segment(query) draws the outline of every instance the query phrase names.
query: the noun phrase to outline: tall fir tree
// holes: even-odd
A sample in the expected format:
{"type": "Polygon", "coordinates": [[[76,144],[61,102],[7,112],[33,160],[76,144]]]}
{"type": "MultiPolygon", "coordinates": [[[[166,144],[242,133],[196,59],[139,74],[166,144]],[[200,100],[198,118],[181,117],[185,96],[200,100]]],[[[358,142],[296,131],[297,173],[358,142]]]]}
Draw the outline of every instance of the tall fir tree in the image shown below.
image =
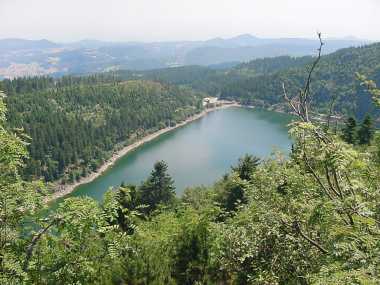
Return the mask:
{"type": "Polygon", "coordinates": [[[260,158],[257,157],[252,155],[246,154],[246,155],[239,159],[238,165],[230,168],[237,173],[241,179],[246,180],[250,180],[250,177],[252,173],[257,167],[260,163],[260,158]]]}
{"type": "Polygon", "coordinates": [[[156,209],[159,204],[168,204],[174,200],[175,195],[175,191],[174,182],[172,178],[168,173],[168,168],[167,164],[163,161],[159,161],[154,164],[154,168],[151,173],[148,179],[141,185],[140,192],[141,202],[148,207],[146,212],[149,213],[156,209]]]}
{"type": "Polygon", "coordinates": [[[366,115],[358,131],[358,140],[359,144],[364,145],[369,145],[373,137],[374,133],[374,129],[373,122],[371,116],[367,115],[366,115]]]}
{"type": "Polygon", "coordinates": [[[345,141],[350,144],[355,144],[357,139],[356,135],[357,131],[357,126],[356,119],[352,117],[349,117],[346,122],[344,128],[342,129],[344,142],[345,141]]]}

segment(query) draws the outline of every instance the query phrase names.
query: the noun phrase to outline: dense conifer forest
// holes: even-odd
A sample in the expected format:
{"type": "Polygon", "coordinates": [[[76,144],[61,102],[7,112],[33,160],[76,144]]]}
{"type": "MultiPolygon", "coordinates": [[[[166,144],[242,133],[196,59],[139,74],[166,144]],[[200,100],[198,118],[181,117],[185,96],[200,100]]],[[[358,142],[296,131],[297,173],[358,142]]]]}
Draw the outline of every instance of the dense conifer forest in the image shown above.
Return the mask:
{"type": "Polygon", "coordinates": [[[125,145],[150,132],[175,124],[200,111],[201,105],[201,94],[184,88],[147,81],[135,81],[121,82],[108,75],[98,75],[85,77],[67,77],[57,80],[48,77],[24,79],[18,79],[2,82],[3,89],[7,95],[5,101],[8,107],[8,122],[10,128],[23,128],[25,132],[31,139],[28,149],[31,158],[22,172],[25,178],[32,179],[43,177],[45,181],[54,181],[63,177],[63,182],[72,182],[94,170],[108,157],[118,144],[125,145]]]}
{"type": "MultiPolygon", "coordinates": [[[[329,55],[323,56],[313,76],[312,86],[314,94],[313,103],[315,111],[327,113],[329,110],[331,102],[334,101],[335,111],[342,114],[352,114],[362,119],[368,111],[372,113],[378,112],[371,103],[371,98],[356,77],[356,73],[363,74],[380,84],[380,45],[379,43],[358,48],[350,48],[341,50],[329,55]]],[[[294,60],[295,64],[289,68],[285,69],[278,68],[273,70],[270,74],[262,74],[252,78],[242,79],[223,87],[221,93],[221,97],[228,98],[237,98],[248,104],[261,104],[265,106],[282,103],[282,82],[293,92],[297,92],[298,88],[302,88],[303,81],[310,67],[310,63],[303,65],[298,63],[303,62],[308,59],[300,58],[294,60]]],[[[261,70],[256,68],[253,70],[261,70]]],[[[274,63],[277,61],[273,59],[274,63]]]]}

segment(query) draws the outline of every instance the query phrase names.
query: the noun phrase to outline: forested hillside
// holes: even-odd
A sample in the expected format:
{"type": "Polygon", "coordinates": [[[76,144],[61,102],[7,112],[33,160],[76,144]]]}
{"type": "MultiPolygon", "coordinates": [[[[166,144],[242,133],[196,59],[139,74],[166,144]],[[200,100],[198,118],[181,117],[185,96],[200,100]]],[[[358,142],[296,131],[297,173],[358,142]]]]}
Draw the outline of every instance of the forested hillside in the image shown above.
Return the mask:
{"type": "Polygon", "coordinates": [[[241,64],[234,69],[242,73],[247,72],[253,75],[264,75],[273,73],[278,71],[296,67],[303,67],[307,64],[310,64],[313,60],[312,56],[299,57],[281,56],[280,57],[268,58],[264,58],[250,61],[246,63],[241,64]]]}
{"type": "MultiPolygon", "coordinates": [[[[360,73],[380,83],[380,44],[374,44],[358,48],[350,48],[341,50],[329,55],[323,56],[313,76],[312,91],[314,95],[313,104],[316,110],[323,112],[327,112],[329,108],[331,101],[335,100],[335,111],[345,114],[354,114],[361,119],[367,112],[374,112],[370,97],[365,91],[356,78],[356,73],[360,73]]],[[[283,96],[282,83],[284,83],[290,93],[297,94],[307,76],[308,58],[299,58],[289,62],[289,59],[281,58],[269,60],[269,67],[265,70],[270,70],[271,64],[277,63],[276,68],[272,68],[272,72],[265,74],[259,72],[257,76],[239,79],[232,83],[224,85],[221,92],[221,98],[232,98],[237,99],[246,104],[262,105],[267,106],[283,102],[283,96]],[[289,65],[286,69],[281,67],[289,65]]],[[[266,69],[259,65],[259,60],[237,68],[250,72],[262,71],[266,69]]]]}
{"type": "Polygon", "coordinates": [[[138,137],[167,126],[172,126],[200,110],[201,106],[201,95],[187,89],[149,81],[131,81],[125,82],[115,81],[112,77],[104,75],[85,77],[67,77],[57,80],[48,77],[25,79],[7,80],[2,82],[3,89],[7,94],[5,101],[8,106],[8,122],[10,128],[23,128],[26,134],[31,137],[28,147],[30,157],[22,173],[29,179],[35,179],[42,177],[47,181],[53,181],[63,177],[63,182],[67,181],[72,182],[81,176],[85,176],[88,172],[93,171],[104,161],[119,144],[128,144],[132,142],[138,137]]]}

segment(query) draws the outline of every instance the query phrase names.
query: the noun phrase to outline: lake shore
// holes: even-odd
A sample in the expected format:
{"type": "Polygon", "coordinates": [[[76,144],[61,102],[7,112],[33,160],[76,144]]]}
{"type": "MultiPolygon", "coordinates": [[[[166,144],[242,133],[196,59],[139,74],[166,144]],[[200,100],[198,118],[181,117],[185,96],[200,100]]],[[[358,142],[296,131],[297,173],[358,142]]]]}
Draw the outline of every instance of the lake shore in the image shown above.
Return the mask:
{"type": "Polygon", "coordinates": [[[62,184],[56,186],[56,191],[45,202],[50,202],[59,198],[61,198],[69,194],[75,190],[75,188],[83,184],[86,184],[91,182],[101,175],[107,170],[114,165],[116,161],[130,152],[134,150],[142,145],[155,139],[161,135],[177,129],[190,123],[203,117],[209,113],[214,111],[223,109],[231,107],[241,107],[241,105],[237,103],[226,103],[219,106],[207,109],[199,113],[172,127],[167,127],[150,134],[129,145],[124,147],[118,151],[114,152],[112,156],[99,167],[97,171],[91,173],[87,176],[82,178],[74,183],[62,185],[62,184]]]}

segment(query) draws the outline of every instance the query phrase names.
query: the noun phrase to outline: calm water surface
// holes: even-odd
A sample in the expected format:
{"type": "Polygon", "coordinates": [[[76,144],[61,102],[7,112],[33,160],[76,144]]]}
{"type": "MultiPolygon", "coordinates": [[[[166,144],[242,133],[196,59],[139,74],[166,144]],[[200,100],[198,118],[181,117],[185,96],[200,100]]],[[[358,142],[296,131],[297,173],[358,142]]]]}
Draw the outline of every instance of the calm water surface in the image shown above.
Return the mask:
{"type": "Polygon", "coordinates": [[[89,196],[100,201],[104,193],[110,187],[119,185],[123,182],[137,184],[146,179],[152,169],[154,163],[159,160],[163,160],[168,163],[169,171],[175,181],[176,191],[180,195],[186,187],[201,185],[210,185],[229,171],[231,165],[236,164],[238,158],[247,153],[264,158],[269,156],[275,150],[280,150],[287,154],[290,149],[291,143],[287,133],[287,125],[291,120],[290,115],[255,109],[233,107],[226,109],[215,111],[200,119],[183,127],[167,133],[131,152],[117,161],[114,166],[92,182],[78,187],[70,196],[89,196]]]}

